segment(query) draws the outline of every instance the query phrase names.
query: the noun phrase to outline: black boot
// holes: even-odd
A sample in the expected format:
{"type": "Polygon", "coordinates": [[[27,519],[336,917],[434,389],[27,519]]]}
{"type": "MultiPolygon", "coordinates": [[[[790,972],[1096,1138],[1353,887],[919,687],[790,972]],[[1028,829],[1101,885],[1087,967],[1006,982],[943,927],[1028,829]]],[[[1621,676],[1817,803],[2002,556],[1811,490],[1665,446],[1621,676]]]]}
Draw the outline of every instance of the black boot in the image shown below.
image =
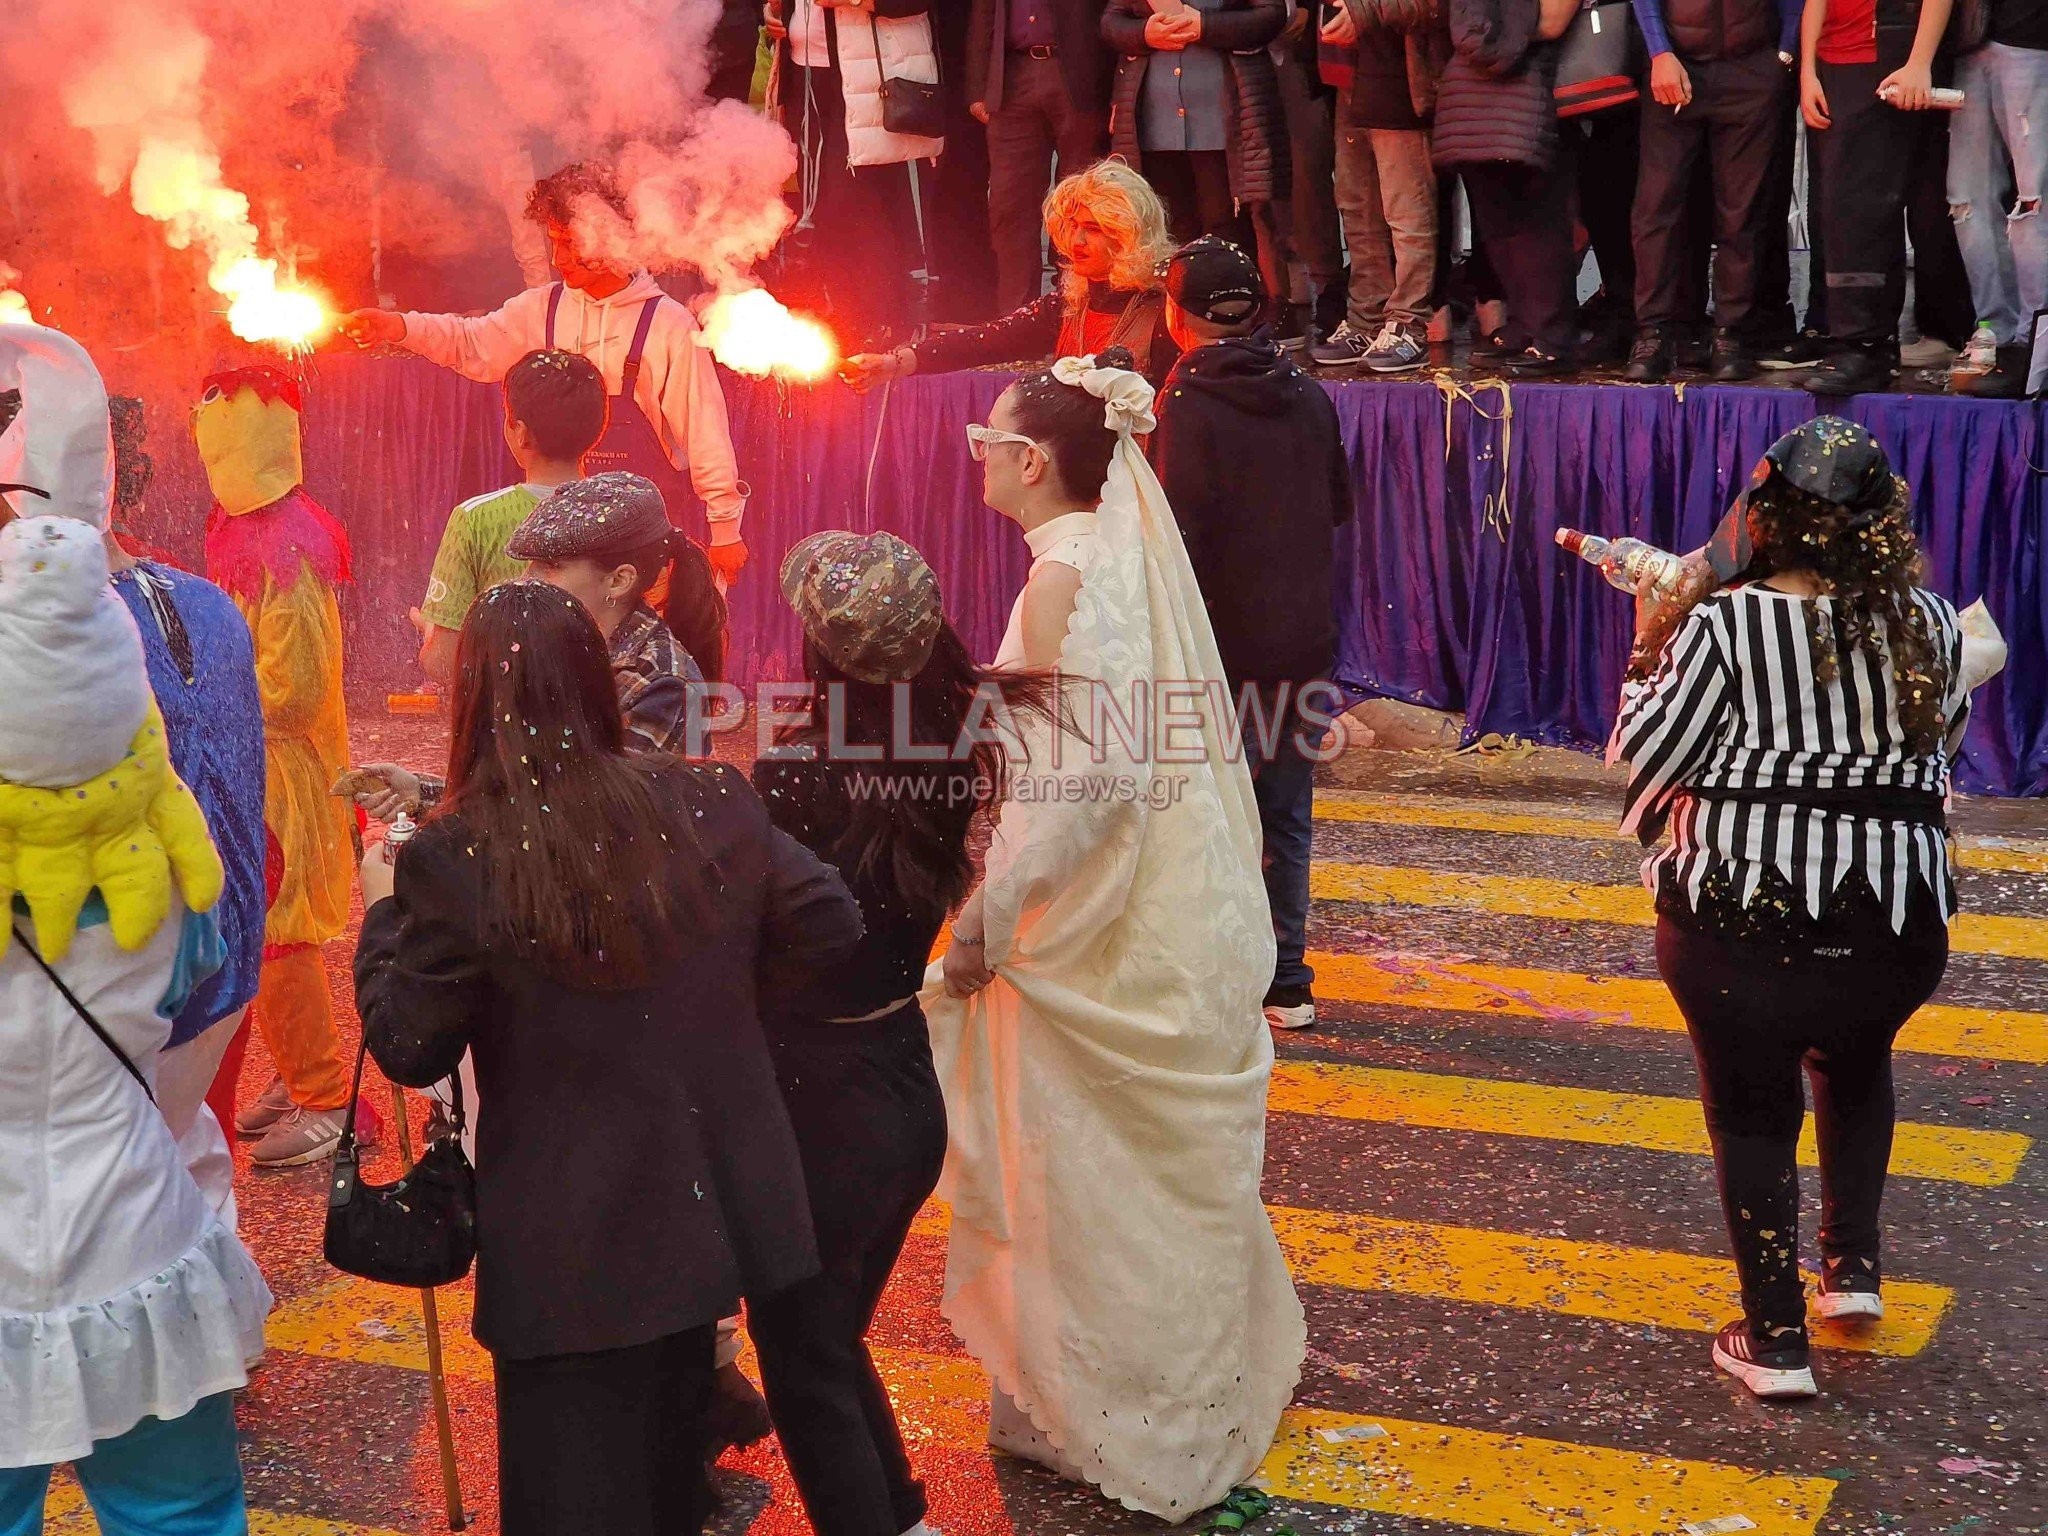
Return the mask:
{"type": "Polygon", "coordinates": [[[1756,357],[1746,340],[1734,331],[1723,329],[1716,332],[1712,349],[1709,372],[1713,381],[1725,383],[1741,382],[1753,377],[1757,370],[1756,357]]]}
{"type": "Polygon", "coordinates": [[[1632,349],[1624,374],[1627,381],[1639,383],[1658,383],[1668,379],[1675,365],[1675,348],[1667,330],[1658,326],[1648,326],[1640,331],[1632,349]]]}
{"type": "Polygon", "coordinates": [[[1897,370],[1896,349],[1883,343],[1841,344],[1804,382],[1805,389],[1816,396],[1836,398],[1889,390],[1897,370]]]}

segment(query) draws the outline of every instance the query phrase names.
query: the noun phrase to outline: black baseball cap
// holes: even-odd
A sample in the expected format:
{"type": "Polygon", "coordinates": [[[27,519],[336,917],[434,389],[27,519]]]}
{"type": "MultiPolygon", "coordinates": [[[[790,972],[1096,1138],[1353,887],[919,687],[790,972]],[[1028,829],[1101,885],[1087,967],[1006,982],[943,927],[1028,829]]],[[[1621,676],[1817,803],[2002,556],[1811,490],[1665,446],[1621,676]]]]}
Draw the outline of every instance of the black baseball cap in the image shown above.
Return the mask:
{"type": "Polygon", "coordinates": [[[1182,247],[1170,260],[1165,283],[1168,296],[1183,310],[1216,325],[1239,326],[1255,318],[1266,304],[1266,293],[1259,270],[1253,259],[1236,244],[1214,236],[1204,236],[1182,247]]]}

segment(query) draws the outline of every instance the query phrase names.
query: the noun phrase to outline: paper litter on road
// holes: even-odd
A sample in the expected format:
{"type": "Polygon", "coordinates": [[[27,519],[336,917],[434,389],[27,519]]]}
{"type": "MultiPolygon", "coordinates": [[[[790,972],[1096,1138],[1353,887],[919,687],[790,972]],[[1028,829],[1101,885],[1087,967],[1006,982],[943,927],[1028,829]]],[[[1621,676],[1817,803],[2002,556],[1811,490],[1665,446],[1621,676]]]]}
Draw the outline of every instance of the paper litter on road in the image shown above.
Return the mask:
{"type": "Polygon", "coordinates": [[[1680,1527],[1686,1536],[1728,1536],[1732,1533],[1757,1529],[1755,1522],[1742,1514],[1733,1514],[1690,1523],[1680,1527]]]}
{"type": "Polygon", "coordinates": [[[1378,1439],[1386,1437],[1388,1432],[1376,1422],[1348,1426],[1325,1428],[1318,1431],[1319,1436],[1329,1443],[1336,1444],[1354,1441],[1378,1439]]]}

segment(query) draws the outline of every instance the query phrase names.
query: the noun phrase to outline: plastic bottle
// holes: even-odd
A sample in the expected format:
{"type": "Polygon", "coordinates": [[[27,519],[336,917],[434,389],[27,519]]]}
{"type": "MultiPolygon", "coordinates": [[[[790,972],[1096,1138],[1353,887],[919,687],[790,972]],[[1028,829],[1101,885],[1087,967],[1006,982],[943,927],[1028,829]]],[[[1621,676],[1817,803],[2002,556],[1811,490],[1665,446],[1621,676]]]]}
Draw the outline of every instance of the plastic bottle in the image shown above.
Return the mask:
{"type": "Polygon", "coordinates": [[[1684,561],[1678,556],[1632,537],[1610,539],[1567,528],[1558,528],[1555,538],[1557,544],[1600,570],[1611,585],[1631,594],[1646,575],[1660,590],[1674,592],[1684,572],[1684,561]]]}

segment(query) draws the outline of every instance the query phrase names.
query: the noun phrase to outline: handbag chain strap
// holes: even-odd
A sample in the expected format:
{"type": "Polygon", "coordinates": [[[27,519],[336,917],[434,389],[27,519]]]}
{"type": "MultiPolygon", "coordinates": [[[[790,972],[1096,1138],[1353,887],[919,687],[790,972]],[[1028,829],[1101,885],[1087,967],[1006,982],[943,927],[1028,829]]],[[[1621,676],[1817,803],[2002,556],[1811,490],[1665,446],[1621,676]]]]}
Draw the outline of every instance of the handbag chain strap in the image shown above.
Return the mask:
{"type": "Polygon", "coordinates": [[[154,1094],[147,1080],[128,1055],[99,1022],[18,927],[14,925],[12,932],[14,941],[24,949],[73,1009],[143,1090],[151,1103],[155,1103],[154,1094]]]}
{"type": "MultiPolygon", "coordinates": [[[[352,1078],[348,1108],[337,1149],[337,1161],[352,1159],[357,1147],[356,1122],[367,1050],[367,1024],[358,1047],[352,1078]]],[[[454,1096],[454,1125],[458,1136],[467,1124],[459,1065],[448,1080],[452,1085],[454,1096]]]]}

